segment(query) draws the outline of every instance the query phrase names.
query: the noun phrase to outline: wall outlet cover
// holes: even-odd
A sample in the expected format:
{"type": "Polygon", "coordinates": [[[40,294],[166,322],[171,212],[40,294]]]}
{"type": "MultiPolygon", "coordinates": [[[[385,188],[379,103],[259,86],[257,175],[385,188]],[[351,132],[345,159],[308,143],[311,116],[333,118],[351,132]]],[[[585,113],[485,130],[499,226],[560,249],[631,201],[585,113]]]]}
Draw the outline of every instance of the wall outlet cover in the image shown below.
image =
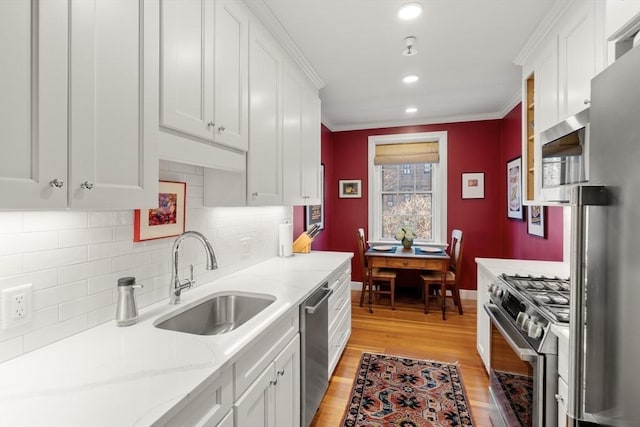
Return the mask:
{"type": "Polygon", "coordinates": [[[0,311],[2,322],[2,329],[7,329],[23,325],[28,323],[32,320],[33,314],[32,306],[33,294],[32,283],[2,290],[0,295],[1,301],[0,311]]]}

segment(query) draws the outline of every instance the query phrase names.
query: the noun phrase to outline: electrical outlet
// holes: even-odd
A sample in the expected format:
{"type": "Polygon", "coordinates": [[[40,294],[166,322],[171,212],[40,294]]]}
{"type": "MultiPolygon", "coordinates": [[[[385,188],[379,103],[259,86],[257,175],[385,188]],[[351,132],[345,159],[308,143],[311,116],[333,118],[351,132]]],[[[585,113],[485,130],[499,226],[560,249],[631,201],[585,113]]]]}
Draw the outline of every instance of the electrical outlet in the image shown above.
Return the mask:
{"type": "Polygon", "coordinates": [[[249,254],[250,252],[250,244],[251,238],[247,237],[241,239],[241,253],[244,254],[249,254]]]}
{"type": "Polygon", "coordinates": [[[1,296],[2,300],[1,312],[2,316],[2,325],[3,329],[7,329],[26,324],[31,321],[32,315],[32,284],[26,284],[21,286],[2,290],[1,296]]]}

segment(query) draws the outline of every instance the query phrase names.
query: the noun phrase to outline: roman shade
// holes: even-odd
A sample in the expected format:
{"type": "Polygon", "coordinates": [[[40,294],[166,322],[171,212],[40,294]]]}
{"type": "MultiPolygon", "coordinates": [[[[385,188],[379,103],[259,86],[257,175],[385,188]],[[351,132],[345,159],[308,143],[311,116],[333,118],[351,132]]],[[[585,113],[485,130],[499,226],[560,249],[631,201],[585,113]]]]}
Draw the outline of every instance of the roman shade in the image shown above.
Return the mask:
{"type": "Polygon", "coordinates": [[[395,164],[430,163],[439,163],[439,147],[437,142],[430,142],[399,143],[393,144],[379,144],[375,146],[374,165],[395,164]]]}

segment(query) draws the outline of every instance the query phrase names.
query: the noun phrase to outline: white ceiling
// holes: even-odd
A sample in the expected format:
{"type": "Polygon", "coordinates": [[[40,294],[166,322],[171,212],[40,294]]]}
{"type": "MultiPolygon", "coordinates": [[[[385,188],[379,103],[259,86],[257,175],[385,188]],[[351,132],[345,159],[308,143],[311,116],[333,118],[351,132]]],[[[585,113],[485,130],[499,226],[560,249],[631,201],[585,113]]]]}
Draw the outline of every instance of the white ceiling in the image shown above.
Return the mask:
{"type": "Polygon", "coordinates": [[[263,0],[324,83],[321,91],[323,123],[334,131],[404,125],[501,118],[519,101],[521,70],[513,62],[544,17],[558,0],[417,0],[424,5],[423,14],[412,21],[402,21],[397,16],[398,8],[408,0],[263,0]],[[406,36],[415,36],[418,54],[410,57],[401,54],[406,36]],[[420,80],[409,87],[401,82],[402,77],[411,73],[419,74],[420,80]],[[412,114],[404,113],[407,106],[416,106],[419,112],[412,114]]]}

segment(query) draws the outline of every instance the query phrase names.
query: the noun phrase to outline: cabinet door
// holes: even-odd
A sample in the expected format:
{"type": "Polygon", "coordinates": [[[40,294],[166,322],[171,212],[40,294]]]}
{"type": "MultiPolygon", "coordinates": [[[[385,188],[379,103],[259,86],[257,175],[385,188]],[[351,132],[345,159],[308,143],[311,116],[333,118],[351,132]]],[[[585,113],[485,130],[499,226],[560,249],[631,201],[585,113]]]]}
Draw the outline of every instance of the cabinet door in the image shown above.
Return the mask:
{"type": "MultiPolygon", "coordinates": [[[[554,42],[541,54],[536,63],[535,76],[535,82],[536,86],[535,91],[535,129],[536,135],[554,125],[558,122],[558,53],[557,38],[554,38],[554,42]]],[[[537,163],[537,156],[535,162],[537,163]]]]}
{"type": "Polygon", "coordinates": [[[483,306],[488,300],[488,289],[494,278],[491,274],[486,271],[483,267],[479,265],[477,271],[477,332],[476,336],[477,340],[477,351],[481,357],[488,374],[490,371],[490,318],[484,310],[483,306]]]}
{"type": "Polygon", "coordinates": [[[300,342],[299,335],[296,335],[294,339],[289,343],[275,359],[275,366],[277,382],[274,388],[275,394],[274,403],[275,425],[279,427],[298,427],[300,424],[300,401],[301,397],[300,384],[300,342]]]}
{"type": "Polygon", "coordinates": [[[70,203],[72,207],[87,208],[120,209],[157,206],[158,172],[157,141],[158,128],[159,12],[158,2],[154,0],[71,0],[71,31],[70,158],[70,203]]]}
{"type": "Polygon", "coordinates": [[[247,160],[247,173],[248,205],[282,205],[282,130],[281,126],[282,90],[282,70],[283,52],[276,42],[257,22],[253,22],[250,32],[250,50],[249,79],[250,85],[249,102],[250,116],[249,133],[250,139],[247,160]]]}
{"type": "Polygon", "coordinates": [[[227,414],[224,418],[217,426],[218,427],[234,427],[234,419],[233,410],[227,414]]]}
{"type": "Polygon", "coordinates": [[[321,142],[321,105],[317,90],[306,85],[302,90],[302,96],[301,149],[302,155],[301,159],[302,177],[302,194],[306,204],[320,204],[320,176],[321,142]]]}
{"type": "Polygon", "coordinates": [[[238,400],[235,405],[235,415],[237,426],[266,427],[270,427],[275,425],[274,402],[273,383],[275,380],[274,366],[272,362],[238,400]]]}
{"type": "Polygon", "coordinates": [[[211,0],[161,0],[161,26],[162,42],[160,94],[161,98],[160,124],[165,127],[211,141],[214,133],[214,105],[213,101],[214,83],[214,6],[211,0]]]}
{"type": "Polygon", "coordinates": [[[215,141],[240,150],[246,151],[248,147],[248,36],[249,16],[245,4],[238,0],[217,0],[216,4],[215,19],[215,74],[214,106],[215,118],[215,141]]]}
{"type": "Polygon", "coordinates": [[[560,120],[564,119],[582,110],[588,106],[590,98],[590,86],[591,80],[596,74],[596,43],[594,10],[591,2],[580,2],[571,11],[571,18],[560,32],[559,39],[560,98],[560,120]]]}
{"type": "Polygon", "coordinates": [[[0,139],[0,208],[6,209],[63,208],[67,206],[67,94],[68,26],[68,3],[64,0],[31,1],[19,0],[2,0],[0,4],[0,94],[0,120],[2,131],[0,139]],[[57,188],[49,184],[55,180],[62,188],[57,188]]]}
{"type": "Polygon", "coordinates": [[[316,90],[310,87],[296,65],[285,59],[283,90],[283,191],[285,204],[298,205],[320,204],[320,101],[316,90]]]}

